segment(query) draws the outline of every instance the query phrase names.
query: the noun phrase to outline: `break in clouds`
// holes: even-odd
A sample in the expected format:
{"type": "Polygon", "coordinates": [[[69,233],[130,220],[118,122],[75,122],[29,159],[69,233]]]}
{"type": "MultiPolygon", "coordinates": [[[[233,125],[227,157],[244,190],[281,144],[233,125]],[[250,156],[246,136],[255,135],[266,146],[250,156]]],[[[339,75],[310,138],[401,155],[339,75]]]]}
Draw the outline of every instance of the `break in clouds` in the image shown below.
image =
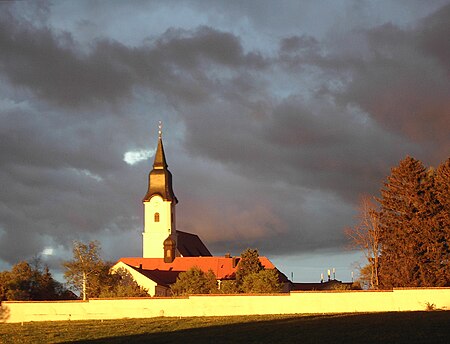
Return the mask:
{"type": "Polygon", "coordinates": [[[142,205],[156,142],[158,120],[164,121],[163,136],[168,164],[174,178],[174,190],[180,202],[177,208],[177,228],[199,234],[215,254],[230,252],[237,254],[246,247],[258,247],[264,255],[307,253],[319,248],[339,250],[346,244],[342,228],[352,225],[359,197],[363,194],[376,194],[392,166],[409,154],[434,167],[450,156],[450,4],[446,1],[423,2],[417,1],[383,2],[385,6],[371,1],[321,5],[310,2],[283,2],[278,9],[271,2],[212,2],[206,5],[195,1],[180,2],[176,7],[164,2],[58,2],[41,2],[16,2],[0,3],[0,183],[0,260],[6,265],[41,254],[53,266],[70,255],[72,240],[100,240],[107,259],[141,255],[142,205]]]}

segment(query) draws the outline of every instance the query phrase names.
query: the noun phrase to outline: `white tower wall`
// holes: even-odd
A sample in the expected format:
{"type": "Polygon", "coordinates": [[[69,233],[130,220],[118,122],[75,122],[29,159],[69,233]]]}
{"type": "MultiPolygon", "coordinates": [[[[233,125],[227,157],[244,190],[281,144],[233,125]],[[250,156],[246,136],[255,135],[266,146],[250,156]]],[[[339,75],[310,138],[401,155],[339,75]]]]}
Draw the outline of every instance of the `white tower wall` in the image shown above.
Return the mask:
{"type": "Polygon", "coordinates": [[[144,221],[143,244],[143,258],[164,258],[163,242],[170,234],[174,240],[176,240],[175,217],[175,207],[171,201],[164,201],[158,194],[151,197],[150,201],[144,202],[144,221]],[[159,214],[155,218],[155,214],[159,214]]]}

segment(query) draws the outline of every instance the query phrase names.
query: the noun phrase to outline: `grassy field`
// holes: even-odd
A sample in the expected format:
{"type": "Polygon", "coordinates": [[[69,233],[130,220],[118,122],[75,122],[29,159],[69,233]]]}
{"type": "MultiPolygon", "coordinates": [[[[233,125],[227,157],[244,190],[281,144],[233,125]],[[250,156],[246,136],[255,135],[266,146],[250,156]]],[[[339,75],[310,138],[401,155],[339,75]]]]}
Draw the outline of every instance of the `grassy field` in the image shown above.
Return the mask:
{"type": "Polygon", "coordinates": [[[0,324],[0,343],[59,343],[68,342],[91,343],[194,343],[198,344],[205,343],[317,343],[323,342],[340,343],[450,343],[450,311],[426,312],[379,313],[363,314],[268,316],[224,317],[130,319],[99,321],[42,322],[18,324],[0,324]]]}

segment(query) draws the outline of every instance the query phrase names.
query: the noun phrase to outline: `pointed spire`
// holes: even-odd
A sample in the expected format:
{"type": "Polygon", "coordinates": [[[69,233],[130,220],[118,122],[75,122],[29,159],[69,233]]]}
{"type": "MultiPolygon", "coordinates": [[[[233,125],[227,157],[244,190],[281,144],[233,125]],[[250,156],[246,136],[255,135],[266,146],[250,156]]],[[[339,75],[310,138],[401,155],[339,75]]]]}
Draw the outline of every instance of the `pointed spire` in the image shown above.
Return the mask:
{"type": "Polygon", "coordinates": [[[154,158],[153,168],[151,172],[150,170],[149,177],[148,190],[143,200],[145,202],[150,200],[153,195],[158,194],[165,200],[174,201],[176,205],[177,201],[172,188],[172,176],[169,170],[168,170],[163,146],[162,137],[162,125],[159,121],[158,130],[158,142],[154,158]]]}
{"type": "Polygon", "coordinates": [[[155,154],[154,163],[153,165],[154,169],[166,169],[167,167],[163,145],[162,140],[162,123],[163,122],[159,121],[158,130],[158,142],[157,149],[155,154]]]}

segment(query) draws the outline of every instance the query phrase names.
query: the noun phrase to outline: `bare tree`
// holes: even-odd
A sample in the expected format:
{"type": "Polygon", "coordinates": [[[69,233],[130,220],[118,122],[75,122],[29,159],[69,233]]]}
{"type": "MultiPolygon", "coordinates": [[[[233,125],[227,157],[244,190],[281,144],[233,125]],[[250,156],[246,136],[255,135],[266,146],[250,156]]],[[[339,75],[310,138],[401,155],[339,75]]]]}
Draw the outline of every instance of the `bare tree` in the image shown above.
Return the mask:
{"type": "MultiPolygon", "coordinates": [[[[369,285],[371,289],[378,289],[379,285],[379,258],[381,250],[380,235],[380,229],[379,218],[373,198],[369,196],[362,196],[360,204],[358,217],[359,223],[353,227],[346,228],[345,233],[351,241],[351,247],[362,250],[367,260],[370,273],[369,285]]],[[[364,273],[366,274],[367,268],[363,267],[361,270],[365,269],[364,273]]]]}

